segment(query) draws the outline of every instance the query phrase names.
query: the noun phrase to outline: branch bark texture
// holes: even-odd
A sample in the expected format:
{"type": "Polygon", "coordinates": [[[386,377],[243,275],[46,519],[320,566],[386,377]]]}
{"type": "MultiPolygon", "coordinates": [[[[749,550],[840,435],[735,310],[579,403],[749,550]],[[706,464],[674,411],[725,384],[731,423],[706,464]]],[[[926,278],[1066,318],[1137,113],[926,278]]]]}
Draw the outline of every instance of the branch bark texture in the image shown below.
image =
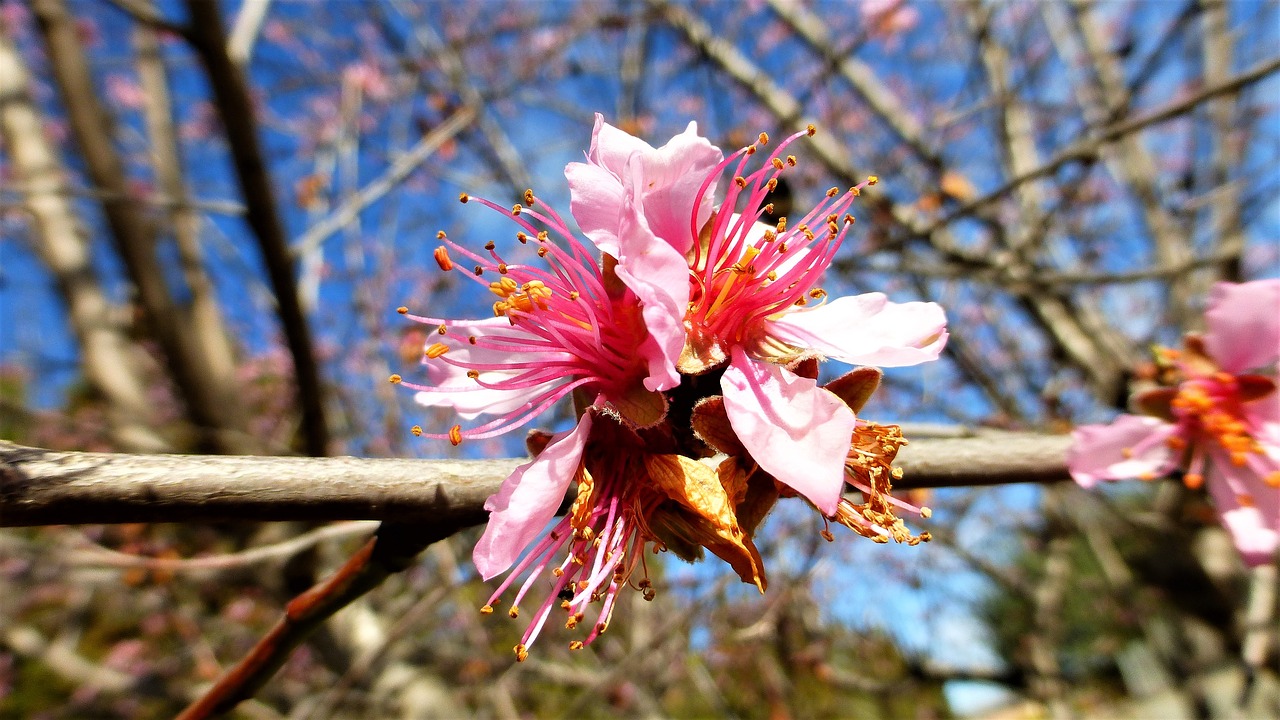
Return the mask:
{"type": "MultiPolygon", "coordinates": [[[[521,460],[432,460],[166,455],[58,452],[0,442],[0,526],[135,522],[316,521],[364,519],[464,526],[482,523],[487,517],[482,505],[521,460]]],[[[971,438],[917,440],[902,450],[897,460],[906,476],[895,485],[900,489],[1066,481],[1065,452],[1071,439],[1066,436],[1001,434],[971,438]]]]}

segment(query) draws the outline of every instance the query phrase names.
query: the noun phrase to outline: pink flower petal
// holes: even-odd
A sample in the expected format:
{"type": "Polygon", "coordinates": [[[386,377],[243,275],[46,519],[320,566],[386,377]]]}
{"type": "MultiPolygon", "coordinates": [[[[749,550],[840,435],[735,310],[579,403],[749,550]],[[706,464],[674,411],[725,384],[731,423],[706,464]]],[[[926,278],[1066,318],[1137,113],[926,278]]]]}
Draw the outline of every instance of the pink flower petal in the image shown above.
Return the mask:
{"type": "Polygon", "coordinates": [[[1122,414],[1111,425],[1088,425],[1077,428],[1073,433],[1073,443],[1067,454],[1068,469],[1077,483],[1086,488],[1092,487],[1099,481],[1161,476],[1172,470],[1177,464],[1177,456],[1165,441],[1177,432],[1176,426],[1154,418],[1122,414]]]}
{"type": "Polygon", "coordinates": [[[1261,369],[1272,370],[1280,358],[1280,280],[1262,280],[1242,284],[1218,283],[1212,289],[1205,314],[1207,330],[1204,337],[1207,352],[1226,372],[1237,373],[1261,369]]]}
{"type": "Polygon", "coordinates": [[[1225,453],[1215,453],[1214,461],[1206,480],[1209,492],[1225,527],[1231,535],[1236,547],[1248,565],[1255,566],[1272,562],[1280,542],[1280,489],[1270,487],[1263,482],[1260,473],[1280,471],[1280,459],[1269,457],[1261,463],[1243,467],[1233,465],[1225,453]]]}
{"type": "Polygon", "coordinates": [[[521,552],[533,542],[555,515],[578,468],[592,424],[592,413],[586,413],[572,432],[560,434],[533,460],[517,468],[504,482],[500,491],[486,500],[485,507],[491,514],[485,530],[473,552],[473,560],[483,579],[488,580],[505,571],[517,560],[521,552]]]}
{"type": "Polygon", "coordinates": [[[696,197],[701,184],[722,160],[722,152],[697,134],[696,123],[690,123],[685,132],[675,136],[663,147],[655,149],[647,143],[604,122],[598,113],[587,163],[570,163],[565,171],[571,190],[571,211],[584,233],[604,251],[616,256],[617,239],[624,188],[644,216],[651,232],[672,246],[682,256],[693,244],[690,221],[696,206],[698,228],[710,217],[716,184],[712,183],[700,198],[696,197]],[[639,172],[639,181],[629,185],[629,174],[639,172]]]}
{"type": "Polygon", "coordinates": [[[638,187],[641,192],[645,217],[653,233],[671,245],[681,256],[689,251],[694,240],[690,227],[690,218],[697,210],[696,227],[701,228],[709,218],[712,211],[716,184],[712,183],[700,198],[697,193],[705,179],[723,159],[722,153],[705,138],[698,136],[696,123],[691,122],[686,130],[655,151],[638,155],[644,184],[638,187]]]}
{"type": "Polygon", "coordinates": [[[807,498],[824,513],[833,515],[844,488],[844,464],[856,422],[853,412],[835,395],[817,386],[816,381],[798,376],[779,366],[753,361],[736,345],[732,351],[732,360],[721,379],[725,407],[732,428],[754,459],[763,469],[807,498]]]}
{"type": "Polygon", "coordinates": [[[602,167],[586,163],[574,163],[567,164],[565,171],[571,194],[571,212],[583,233],[603,252],[616,257],[618,252],[618,233],[623,202],[623,188],[617,177],[602,167]]]}
{"type": "Polygon", "coordinates": [[[813,349],[828,357],[853,364],[883,366],[906,366],[936,359],[945,345],[947,337],[945,312],[938,304],[923,302],[892,303],[881,292],[841,297],[817,307],[789,312],[769,324],[769,334],[789,344],[813,349]]]}
{"type": "MultiPolygon", "coordinates": [[[[625,197],[620,228],[617,276],[640,300],[644,322],[650,336],[638,348],[648,361],[650,373],[643,383],[648,390],[667,390],[678,386],[680,381],[675,365],[684,346],[686,334],[683,318],[689,299],[689,270],[685,257],[669,245],[656,239],[633,200],[634,196],[629,194],[625,197]]],[[[638,181],[638,169],[632,165],[632,181],[638,181]]]]}

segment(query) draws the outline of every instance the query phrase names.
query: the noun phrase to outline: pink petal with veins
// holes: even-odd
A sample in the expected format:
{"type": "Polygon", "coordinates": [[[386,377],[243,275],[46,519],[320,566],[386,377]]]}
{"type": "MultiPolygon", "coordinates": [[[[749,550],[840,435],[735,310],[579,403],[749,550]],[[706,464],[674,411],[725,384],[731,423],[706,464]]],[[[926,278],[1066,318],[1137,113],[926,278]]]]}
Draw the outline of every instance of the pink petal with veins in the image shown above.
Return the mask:
{"type": "Polygon", "coordinates": [[[844,488],[844,466],[856,421],[853,412],[835,395],[817,386],[816,381],[798,376],[779,366],[753,361],[736,345],[732,351],[732,360],[721,379],[725,407],[733,430],[760,467],[807,498],[825,514],[833,515],[844,488]]]}
{"type": "Polygon", "coordinates": [[[486,500],[485,507],[491,514],[485,530],[473,552],[473,560],[483,579],[488,580],[508,569],[517,559],[524,548],[530,545],[552,519],[562,502],[579,466],[592,423],[592,413],[586,413],[572,432],[559,434],[535,459],[517,468],[504,482],[500,491],[486,500]]]}
{"type": "Polygon", "coordinates": [[[769,323],[767,333],[794,346],[815,350],[830,358],[854,364],[892,367],[913,365],[938,358],[947,340],[945,312],[938,304],[923,302],[892,303],[882,293],[868,293],[863,295],[841,297],[817,307],[789,312],[769,323]]]}

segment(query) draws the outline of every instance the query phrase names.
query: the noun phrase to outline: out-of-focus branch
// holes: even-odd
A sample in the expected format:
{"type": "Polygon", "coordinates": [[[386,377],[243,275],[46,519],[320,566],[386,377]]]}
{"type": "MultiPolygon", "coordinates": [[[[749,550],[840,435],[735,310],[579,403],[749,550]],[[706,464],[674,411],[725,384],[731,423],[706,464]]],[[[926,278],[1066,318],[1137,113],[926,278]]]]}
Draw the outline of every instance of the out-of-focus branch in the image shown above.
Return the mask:
{"type": "Polygon", "coordinates": [[[1022,184],[1053,174],[1069,163],[1095,159],[1103,147],[1125,136],[1181,116],[1209,100],[1234,93],[1273,74],[1280,69],[1280,57],[1262,61],[1221,83],[1209,86],[1194,94],[1123,121],[1104,127],[1094,134],[1059,151],[1043,164],[1022,174],[1010,178],[991,192],[964,203],[936,221],[926,232],[946,226],[959,218],[972,215],[979,209],[1000,199],[1022,184]]]}
{"type": "MultiPolygon", "coordinates": [[[[0,442],[0,526],[24,526],[53,524],[253,520],[262,521],[375,519],[405,522],[477,524],[485,519],[483,504],[520,460],[419,460],[234,456],[146,455],[58,452],[0,442]]],[[[897,488],[980,486],[1028,482],[1055,482],[1068,479],[1064,456],[1071,439],[1066,436],[1000,434],[972,438],[916,440],[902,450],[897,461],[906,473],[897,488]]]]}
{"type": "Polygon", "coordinates": [[[155,453],[167,449],[167,444],[147,421],[151,414],[144,383],[122,329],[111,319],[112,313],[91,262],[87,236],[66,196],[66,171],[44,133],[44,124],[28,90],[28,71],[0,19],[0,133],[17,180],[25,186],[25,206],[34,221],[31,234],[32,245],[53,276],[68,312],[68,319],[82,352],[84,373],[90,385],[106,399],[110,435],[120,448],[155,453]]]}
{"type": "Polygon", "coordinates": [[[63,0],[37,0],[32,6],[50,61],[50,67],[92,183],[119,198],[103,201],[103,208],[114,244],[145,315],[147,327],[157,341],[192,422],[203,434],[200,442],[216,451],[236,450],[219,431],[236,430],[228,412],[231,405],[216,393],[208,358],[196,342],[191,328],[181,320],[166,282],[166,275],[156,253],[156,230],[130,195],[123,161],[113,142],[110,119],[99,96],[76,22],[63,0]]]}
{"type": "Polygon", "coordinates": [[[257,238],[273,289],[282,326],[293,361],[301,419],[302,444],[309,455],[326,455],[329,437],[324,411],[323,391],[308,324],[300,303],[294,270],[272,182],[266,167],[258,136],[255,110],[246,77],[227,52],[227,40],[218,2],[211,0],[187,0],[192,25],[191,42],[206,70],[224,126],[247,209],[247,221],[257,238]]]}
{"type": "Polygon", "coordinates": [[[227,44],[227,53],[233,61],[242,66],[247,65],[252,55],[252,51],[260,32],[270,5],[270,0],[247,0],[241,6],[227,44]]]}
{"type": "Polygon", "coordinates": [[[179,324],[186,327],[189,340],[201,361],[201,379],[207,393],[221,410],[221,429],[234,431],[234,435],[223,437],[230,450],[237,452],[262,451],[262,447],[253,442],[247,432],[248,424],[236,375],[236,358],[212,281],[206,271],[200,245],[201,217],[187,201],[187,191],[182,169],[180,148],[174,121],[168,74],[158,33],[146,25],[136,28],[134,35],[139,76],[144,91],[145,115],[155,176],[165,195],[176,200],[168,216],[189,298],[189,302],[174,306],[179,324]]]}
{"type": "Polygon", "coordinates": [[[424,136],[377,179],[367,185],[347,200],[334,212],[315,224],[293,243],[290,250],[296,256],[310,252],[332,234],[358,217],[361,211],[384,196],[437,151],[441,146],[468,126],[476,118],[476,108],[465,106],[456,111],[443,123],[424,136]]]}

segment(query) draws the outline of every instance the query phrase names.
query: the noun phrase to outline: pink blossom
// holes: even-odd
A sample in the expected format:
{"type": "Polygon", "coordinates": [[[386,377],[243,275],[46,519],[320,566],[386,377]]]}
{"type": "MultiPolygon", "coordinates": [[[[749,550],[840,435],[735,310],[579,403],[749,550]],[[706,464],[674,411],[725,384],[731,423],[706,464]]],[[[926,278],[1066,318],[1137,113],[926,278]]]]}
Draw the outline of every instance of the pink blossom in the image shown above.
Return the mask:
{"type": "MultiPolygon", "coordinates": [[[[391,380],[417,391],[416,400],[422,405],[453,408],[465,421],[485,415],[493,418],[467,430],[456,424],[446,433],[426,433],[416,425],[413,434],[452,441],[490,438],[524,425],[570,394],[635,426],[649,426],[663,418],[666,399],[643,388],[653,360],[645,355],[643,341],[647,334],[635,294],[622,287],[611,287],[606,273],[565,226],[561,217],[526,191],[525,204],[509,210],[481,198],[475,201],[512,217],[521,228],[515,238],[522,245],[532,244],[548,267],[506,261],[492,241],[485,246],[487,256],[471,251],[440,233],[435,258],[443,271],[456,270],[490,290],[498,299],[493,306],[494,317],[480,320],[454,320],[409,314],[407,307],[398,310],[409,318],[432,327],[424,353],[428,383],[407,382],[397,375],[391,380]],[[455,266],[451,253],[466,259],[471,269],[455,266]],[[552,241],[552,232],[564,240],[564,247],[552,241]]],[[[485,505],[492,515],[473,557],[486,580],[506,570],[551,520],[574,478],[592,423],[587,413],[572,432],[555,438],[534,460],[518,468],[485,505]]]]}
{"type": "Polygon", "coordinates": [[[1217,510],[1247,564],[1269,563],[1280,544],[1280,394],[1276,393],[1277,363],[1280,359],[1280,279],[1237,284],[1219,283],[1212,290],[1206,312],[1207,331],[1204,336],[1188,336],[1184,352],[1165,350],[1160,355],[1176,378],[1175,385],[1140,394],[1134,401],[1153,417],[1123,415],[1111,424],[1078,427],[1067,459],[1075,481],[1088,488],[1100,481],[1131,478],[1154,479],[1182,467],[1186,484],[1194,488],[1205,484],[1217,510]]]}
{"type": "Polygon", "coordinates": [[[714,187],[720,174],[734,168],[721,209],[703,222],[701,215],[690,215],[686,228],[691,246],[691,293],[685,320],[688,340],[677,365],[681,372],[697,374],[727,365],[720,380],[729,420],[754,460],[779,480],[799,492],[828,517],[834,513],[844,488],[843,463],[856,422],[854,412],[832,393],[789,369],[808,358],[831,358],[855,364],[910,365],[937,358],[947,339],[945,315],[934,303],[892,303],[879,293],[841,298],[826,304],[826,292],[817,286],[854,221],[848,211],[863,188],[876,182],[873,178],[843,193],[833,187],[819,204],[794,224],[781,217],[771,226],[760,221],[774,210],[767,200],[780,174],[797,162],[782,152],[795,140],[813,132],[812,128],[783,140],[757,171],[746,173],[746,164],[768,140],[767,136],[727,158],[702,182],[701,188],[714,187]]]}

